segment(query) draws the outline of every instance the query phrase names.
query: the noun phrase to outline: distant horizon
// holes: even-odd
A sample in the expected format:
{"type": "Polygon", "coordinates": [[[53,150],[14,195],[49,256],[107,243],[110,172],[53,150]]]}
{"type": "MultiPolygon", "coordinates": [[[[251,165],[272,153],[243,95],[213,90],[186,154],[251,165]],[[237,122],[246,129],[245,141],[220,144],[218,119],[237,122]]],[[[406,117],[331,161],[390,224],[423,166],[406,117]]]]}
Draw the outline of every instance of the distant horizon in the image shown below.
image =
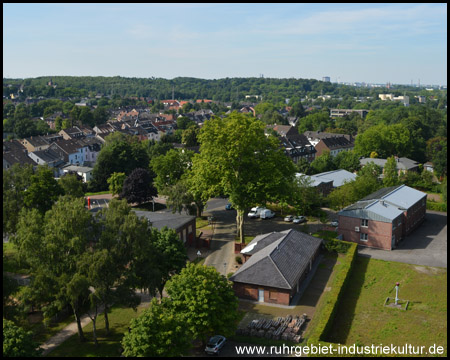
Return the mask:
{"type": "MultiPolygon", "coordinates": [[[[3,79],[20,80],[43,78],[64,77],[101,77],[110,78],[115,77],[143,79],[155,79],[172,80],[176,78],[192,78],[202,80],[219,80],[229,78],[231,79],[236,78],[260,78],[260,76],[233,76],[210,78],[206,78],[191,76],[178,76],[171,78],[159,77],[155,76],[145,77],[132,76],[114,75],[38,75],[40,76],[26,77],[14,77],[4,76],[3,79]]],[[[333,84],[340,84],[344,85],[357,83],[362,84],[387,85],[387,83],[383,83],[360,81],[341,81],[337,82],[332,80],[328,81],[333,84]]],[[[322,79],[310,78],[278,77],[265,77],[264,75],[263,79],[293,79],[297,80],[301,79],[306,80],[310,80],[323,81],[322,79]]],[[[419,83],[399,83],[389,82],[390,85],[417,86],[419,85],[419,83]]],[[[429,86],[435,86],[446,87],[448,84],[434,84],[422,83],[422,80],[420,83],[420,87],[429,86]]]]}
{"type": "Polygon", "coordinates": [[[320,80],[328,75],[333,83],[407,84],[418,83],[443,86],[447,78],[447,3],[318,3],[266,3],[256,4],[234,3],[213,4],[205,3],[114,3],[108,4],[86,3],[3,3],[3,73],[8,78],[35,78],[45,74],[70,74],[53,76],[115,76],[142,78],[156,77],[166,79],[189,77],[211,80],[227,78],[258,77],[263,74],[265,78],[296,78],[320,80]]]}

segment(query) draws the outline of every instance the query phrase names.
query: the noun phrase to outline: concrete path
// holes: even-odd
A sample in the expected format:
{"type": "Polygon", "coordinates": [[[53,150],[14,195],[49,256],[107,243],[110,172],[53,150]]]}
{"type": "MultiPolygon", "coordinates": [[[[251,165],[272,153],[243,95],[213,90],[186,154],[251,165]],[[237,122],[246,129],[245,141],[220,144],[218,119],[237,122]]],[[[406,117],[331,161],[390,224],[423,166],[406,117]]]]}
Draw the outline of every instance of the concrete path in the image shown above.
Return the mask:
{"type": "MultiPolygon", "coordinates": [[[[66,340],[72,336],[78,333],[77,323],[78,322],[74,321],[44,343],[40,347],[43,351],[42,356],[45,356],[57,347],[66,340]]],[[[138,306],[147,306],[150,302],[151,298],[148,294],[137,291],[138,295],[140,295],[141,299],[141,304],[138,306]]],[[[81,326],[84,327],[91,322],[90,317],[86,314],[81,317],[81,326]]],[[[100,314],[103,310],[103,306],[99,311],[100,314]]]]}
{"type": "Polygon", "coordinates": [[[214,216],[215,218],[213,235],[208,255],[205,260],[204,265],[209,266],[214,266],[219,273],[226,276],[226,275],[234,270],[235,256],[234,252],[235,216],[235,211],[225,211],[225,206],[228,201],[224,199],[215,198],[208,202],[208,208],[204,215],[207,216],[214,216]]]}

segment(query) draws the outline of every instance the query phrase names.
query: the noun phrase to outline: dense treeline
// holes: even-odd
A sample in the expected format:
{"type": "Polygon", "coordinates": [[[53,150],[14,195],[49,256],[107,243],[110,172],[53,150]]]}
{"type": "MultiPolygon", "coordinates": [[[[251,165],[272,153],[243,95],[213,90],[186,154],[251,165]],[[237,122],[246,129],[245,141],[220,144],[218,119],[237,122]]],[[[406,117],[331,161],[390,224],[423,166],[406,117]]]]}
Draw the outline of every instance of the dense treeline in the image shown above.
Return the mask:
{"type": "Polygon", "coordinates": [[[343,98],[334,100],[335,104],[330,100],[329,106],[337,106],[339,102],[346,101],[354,97],[370,96],[377,99],[379,93],[390,92],[397,96],[403,95],[405,91],[415,95],[427,93],[424,89],[404,86],[400,86],[396,89],[355,87],[320,81],[313,79],[298,79],[254,78],[227,78],[210,80],[187,77],[178,77],[173,79],[149,78],[101,77],[46,76],[37,78],[19,79],[3,79],[3,95],[8,96],[12,93],[16,93],[21,89],[20,96],[45,97],[86,97],[90,94],[119,95],[123,97],[135,96],[140,97],[149,97],[153,99],[171,99],[173,94],[175,99],[210,99],[224,102],[245,100],[246,95],[261,95],[263,100],[275,103],[284,102],[286,98],[315,98],[322,94],[335,95],[343,98]],[[56,87],[48,86],[50,78],[56,87]]]}

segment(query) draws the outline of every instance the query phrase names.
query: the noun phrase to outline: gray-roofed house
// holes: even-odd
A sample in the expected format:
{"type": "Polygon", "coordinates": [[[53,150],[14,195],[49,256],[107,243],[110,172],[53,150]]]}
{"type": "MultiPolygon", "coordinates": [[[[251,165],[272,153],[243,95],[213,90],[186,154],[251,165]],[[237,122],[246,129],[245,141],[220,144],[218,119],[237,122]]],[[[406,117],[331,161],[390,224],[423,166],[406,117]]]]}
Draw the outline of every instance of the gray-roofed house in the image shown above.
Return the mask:
{"type": "MultiPolygon", "coordinates": [[[[396,157],[397,163],[398,174],[401,175],[402,172],[406,172],[413,171],[417,172],[419,169],[419,164],[418,162],[405,157],[399,157],[401,158],[396,157]]],[[[387,161],[387,159],[375,158],[363,158],[359,160],[362,167],[366,165],[371,162],[372,162],[381,167],[384,174],[384,167],[387,161]]]]}
{"type": "Polygon", "coordinates": [[[355,242],[361,245],[388,250],[394,249],[401,240],[402,240],[421,224],[425,218],[426,208],[426,194],[422,192],[404,185],[399,185],[381,189],[369,195],[352,205],[345,208],[338,213],[339,217],[339,221],[338,234],[343,236],[343,240],[355,242]]]}
{"type": "Polygon", "coordinates": [[[313,263],[320,251],[321,239],[291,229],[281,232],[273,232],[255,237],[241,252],[246,260],[239,270],[229,279],[233,282],[233,289],[238,297],[261,302],[289,305],[292,299],[299,289],[308,272],[312,269],[313,263]]]}
{"type": "Polygon", "coordinates": [[[316,155],[316,150],[312,144],[308,140],[306,136],[302,134],[299,134],[297,129],[293,126],[281,125],[267,125],[266,128],[266,134],[268,129],[272,129],[278,134],[281,146],[283,147],[286,154],[288,156],[296,163],[301,159],[305,159],[309,162],[313,161],[316,155]]]}
{"type": "Polygon", "coordinates": [[[158,229],[162,229],[164,227],[174,229],[185,246],[192,245],[194,242],[196,234],[196,217],[194,216],[180,214],[176,213],[166,212],[159,212],[141,211],[135,210],[136,215],[140,217],[146,217],[152,224],[152,226],[158,229]]]}

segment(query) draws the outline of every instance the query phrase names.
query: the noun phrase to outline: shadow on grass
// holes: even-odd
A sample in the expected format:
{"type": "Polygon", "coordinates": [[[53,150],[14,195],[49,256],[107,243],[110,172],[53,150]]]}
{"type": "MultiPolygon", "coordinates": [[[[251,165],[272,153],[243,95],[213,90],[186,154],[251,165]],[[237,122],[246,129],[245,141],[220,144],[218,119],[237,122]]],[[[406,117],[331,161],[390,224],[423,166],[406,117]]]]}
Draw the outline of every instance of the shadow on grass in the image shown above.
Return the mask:
{"type": "Polygon", "coordinates": [[[337,343],[345,344],[352,325],[353,320],[355,316],[355,311],[357,302],[362,290],[366,275],[366,271],[371,258],[361,257],[358,256],[355,261],[353,269],[344,292],[344,296],[342,297],[337,309],[337,313],[332,326],[326,338],[326,341],[337,343]]]}

